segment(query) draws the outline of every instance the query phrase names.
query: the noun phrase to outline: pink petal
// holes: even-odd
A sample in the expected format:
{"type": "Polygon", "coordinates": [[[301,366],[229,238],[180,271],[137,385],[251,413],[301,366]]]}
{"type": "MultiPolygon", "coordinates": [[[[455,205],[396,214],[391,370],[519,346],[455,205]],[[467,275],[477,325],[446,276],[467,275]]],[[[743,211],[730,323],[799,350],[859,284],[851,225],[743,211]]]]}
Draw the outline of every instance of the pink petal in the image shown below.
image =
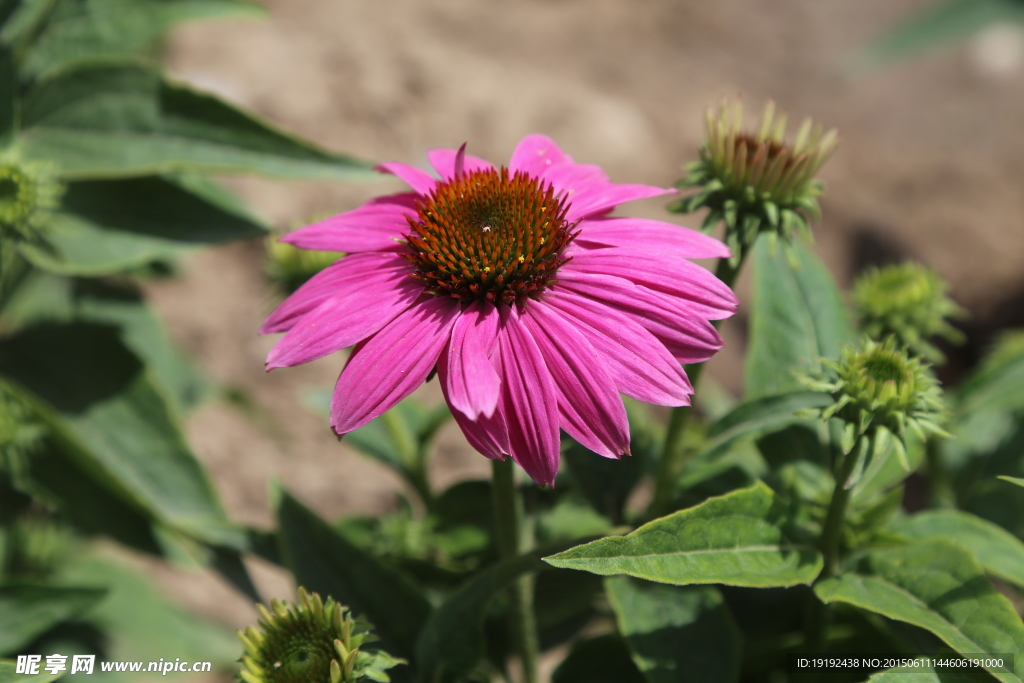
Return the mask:
{"type": "Polygon", "coordinates": [[[539,134],[531,134],[522,139],[518,144],[512,155],[509,165],[509,169],[513,174],[518,171],[523,171],[534,177],[539,177],[549,168],[555,165],[572,162],[572,158],[568,155],[564,154],[557,144],[549,137],[539,134]]]}
{"type": "Polygon", "coordinates": [[[677,360],[684,363],[701,362],[708,359],[724,345],[714,326],[704,318],[698,317],[692,311],[693,303],[642,287],[622,278],[608,275],[577,272],[570,268],[575,259],[559,270],[557,287],[576,293],[586,299],[597,300],[628,315],[657,337],[677,360]]]}
{"type": "Polygon", "coordinates": [[[582,231],[575,244],[590,243],[650,250],[661,254],[667,248],[672,250],[674,254],[687,258],[727,258],[731,256],[731,252],[723,242],[701,232],[661,221],[638,218],[601,218],[585,219],[577,227],[582,231]]]}
{"type": "MultiPolygon", "coordinates": [[[[510,450],[508,431],[504,417],[499,409],[490,416],[481,415],[472,420],[460,411],[453,408],[451,413],[470,445],[480,453],[491,459],[503,461],[510,450]]],[[[439,357],[437,367],[439,381],[446,401],[451,407],[450,392],[450,380],[447,369],[449,365],[448,348],[447,346],[439,357]]]]}
{"type": "Polygon", "coordinates": [[[560,448],[557,393],[553,380],[536,343],[513,309],[502,307],[502,323],[498,334],[502,385],[500,409],[508,426],[511,456],[539,485],[553,486],[559,463],[560,448]]]}
{"type": "Polygon", "coordinates": [[[629,451],[629,426],[626,412],[613,380],[601,359],[587,340],[576,328],[575,321],[540,301],[530,301],[521,319],[538,345],[553,379],[557,394],[562,428],[585,447],[605,457],[617,458],[629,451]]]}
{"type": "Polygon", "coordinates": [[[449,298],[432,297],[414,305],[355,350],[337,382],[331,404],[331,423],[335,432],[340,435],[356,429],[389,410],[422,384],[436,364],[439,356],[448,342],[451,330],[459,314],[459,303],[449,298]]]}
{"type": "Polygon", "coordinates": [[[280,240],[300,248],[317,250],[338,251],[349,253],[371,251],[396,251],[404,247],[398,240],[410,230],[406,215],[415,216],[416,193],[402,193],[372,200],[354,210],[337,215],[285,235],[280,240]]]}
{"type": "Polygon", "coordinates": [[[563,290],[545,297],[544,303],[571,317],[575,326],[592,345],[613,377],[618,391],[637,400],[658,405],[671,406],[689,405],[693,390],[681,365],[655,336],[630,316],[605,304],[563,290]]]}
{"type": "Polygon", "coordinates": [[[573,258],[566,267],[572,271],[608,274],[626,279],[655,291],[662,292],[691,302],[688,307],[690,311],[711,320],[730,317],[735,312],[738,302],[732,290],[707,270],[696,264],[684,259],[664,258],[659,254],[621,247],[605,249],[569,252],[573,258]]]}
{"type": "Polygon", "coordinates": [[[261,334],[289,331],[297,320],[331,298],[353,287],[373,291],[386,287],[395,280],[396,275],[407,274],[410,270],[409,262],[397,254],[370,252],[345,257],[317,273],[280,304],[267,318],[260,330],[261,334]]]}
{"type": "Polygon", "coordinates": [[[358,287],[351,287],[329,299],[297,321],[291,329],[269,352],[266,362],[267,370],[310,362],[357,343],[378,332],[410,307],[423,293],[422,284],[402,273],[394,273],[392,281],[385,286],[374,286],[375,281],[369,281],[358,287]]]}
{"type": "Polygon", "coordinates": [[[421,169],[399,162],[387,162],[376,165],[375,170],[386,173],[392,174],[402,179],[419,194],[424,196],[429,195],[432,190],[437,186],[438,181],[421,169]]]}
{"type": "Polygon", "coordinates": [[[499,320],[498,310],[493,304],[479,301],[469,306],[459,318],[454,327],[448,354],[449,404],[454,410],[462,412],[471,420],[482,414],[490,418],[498,404],[500,381],[490,357],[496,345],[499,320]]]}
{"type": "Polygon", "coordinates": [[[588,216],[595,216],[602,215],[612,210],[620,204],[641,199],[677,193],[675,189],[641,185],[615,184],[610,183],[601,187],[594,186],[582,187],[570,200],[571,204],[566,217],[570,222],[579,220],[588,216]]]}
{"type": "MultiPolygon", "coordinates": [[[[445,181],[455,177],[457,151],[445,148],[429,150],[427,154],[428,160],[445,181]]],[[[493,165],[489,162],[476,156],[463,154],[463,172],[494,169],[493,165]]]]}

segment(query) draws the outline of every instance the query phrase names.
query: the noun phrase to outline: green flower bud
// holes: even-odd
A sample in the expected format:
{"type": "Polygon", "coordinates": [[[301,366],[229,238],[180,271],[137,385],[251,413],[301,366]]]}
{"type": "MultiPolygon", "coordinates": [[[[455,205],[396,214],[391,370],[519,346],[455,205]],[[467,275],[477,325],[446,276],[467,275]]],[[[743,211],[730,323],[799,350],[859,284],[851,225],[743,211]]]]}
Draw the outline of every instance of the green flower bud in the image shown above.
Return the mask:
{"type": "Polygon", "coordinates": [[[949,436],[939,425],[948,416],[936,379],[920,358],[910,358],[891,336],[881,344],[865,337],[859,347],[845,347],[838,361],[823,360],[825,377],[802,377],[800,381],[813,390],[829,392],[835,401],[829,406],[809,413],[826,420],[835,417],[845,422],[842,444],[843,451],[848,455],[857,448],[853,456],[862,461],[861,466],[854,469],[847,486],[854,485],[871,457],[883,456],[892,448],[905,469],[909,469],[906,454],[906,435],[908,430],[924,441],[928,435],[949,436]]]}
{"type": "Polygon", "coordinates": [[[8,474],[16,485],[23,486],[27,475],[27,460],[49,432],[31,407],[0,382],[0,471],[8,474]]]}
{"type": "Polygon", "coordinates": [[[45,241],[45,229],[51,210],[57,206],[63,189],[56,176],[56,167],[50,163],[22,161],[16,151],[8,150],[0,153],[0,241],[41,243],[45,241]]]}
{"type": "Polygon", "coordinates": [[[949,324],[946,319],[950,317],[964,317],[965,311],[947,296],[947,284],[933,271],[915,262],[868,270],[854,284],[853,298],[862,329],[871,339],[880,340],[892,336],[914,355],[920,356],[933,363],[941,363],[946,360],[940,350],[928,341],[936,335],[954,343],[963,343],[964,334],[949,324]]]}
{"type": "Polygon", "coordinates": [[[290,244],[278,241],[278,235],[267,239],[266,246],[268,259],[265,271],[268,277],[286,294],[291,294],[314,275],[335,262],[345,254],[337,252],[300,249],[290,244]]]}
{"type": "Polygon", "coordinates": [[[238,680],[247,683],[348,683],[363,680],[385,683],[390,680],[384,671],[403,662],[382,651],[361,649],[364,643],[375,640],[365,622],[352,619],[345,607],[329,597],[325,603],[316,593],[310,594],[299,587],[299,603],[294,604],[272,599],[270,609],[256,605],[261,617],[259,628],[251,627],[237,633],[244,648],[238,680]]]}
{"type": "Polygon", "coordinates": [[[733,252],[733,264],[738,263],[762,231],[776,243],[780,238],[787,246],[797,231],[811,239],[807,221],[820,215],[817,198],[823,190],[823,184],[814,177],[838,145],[836,130],[826,132],[809,118],[805,120],[791,145],[785,141],[787,115],[776,116],[775,103],[770,101],[765,106],[757,133],[743,131],[743,113],[741,103],[724,101],[716,112],[709,110],[706,116],[706,138],[700,150],[700,160],[687,166],[688,176],[677,184],[681,189],[701,188],[695,193],[668,207],[674,212],[689,213],[705,207],[710,210],[703,227],[710,231],[720,220],[726,223],[725,241],[733,252]]]}

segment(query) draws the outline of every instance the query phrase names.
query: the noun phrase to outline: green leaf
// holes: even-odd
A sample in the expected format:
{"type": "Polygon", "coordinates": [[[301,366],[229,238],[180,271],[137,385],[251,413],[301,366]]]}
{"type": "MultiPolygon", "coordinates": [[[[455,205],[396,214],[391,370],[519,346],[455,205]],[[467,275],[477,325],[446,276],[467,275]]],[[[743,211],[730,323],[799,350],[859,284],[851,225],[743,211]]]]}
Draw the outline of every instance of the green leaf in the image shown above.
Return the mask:
{"type": "Polygon", "coordinates": [[[770,431],[806,420],[795,415],[798,410],[823,407],[829,405],[834,401],[827,393],[805,391],[792,392],[752,399],[737,406],[724,416],[709,426],[707,434],[707,440],[702,457],[714,457],[729,450],[736,441],[741,438],[770,431]]]}
{"type": "Polygon", "coordinates": [[[482,571],[464,584],[437,609],[426,623],[416,645],[416,666],[421,680],[436,683],[453,683],[460,680],[474,668],[484,653],[483,622],[488,604],[495,595],[522,575],[546,569],[536,552],[497,563],[482,571]]]}
{"type": "Polygon", "coordinates": [[[259,17],[266,13],[258,3],[245,0],[59,0],[52,11],[49,20],[32,43],[22,67],[24,76],[37,76],[47,71],[80,61],[138,56],[156,56],[162,36],[174,23],[185,20],[218,17],[259,17]]]}
{"type": "Polygon", "coordinates": [[[239,547],[244,541],[227,519],[199,462],[188,448],[168,406],[139,361],[120,341],[116,327],[74,323],[62,325],[45,324],[23,331],[0,342],[0,374],[19,384],[49,427],[62,450],[95,480],[133,507],[170,527],[202,540],[239,547]]]}
{"type": "Polygon", "coordinates": [[[960,417],[983,411],[994,411],[1014,410],[1024,407],[1024,354],[1018,354],[999,362],[983,364],[980,369],[969,377],[958,389],[954,395],[956,411],[960,417]]]}
{"type": "Polygon", "coordinates": [[[1013,477],[1009,476],[999,476],[998,478],[1005,481],[1018,486],[1024,487],[1024,478],[1013,477]]]}
{"type": "MultiPolygon", "coordinates": [[[[90,553],[78,556],[60,575],[60,581],[90,584],[104,584],[109,586],[108,597],[89,614],[89,621],[100,627],[107,636],[106,656],[112,660],[142,660],[153,661],[170,656],[193,661],[211,661],[216,668],[228,669],[239,656],[239,647],[233,633],[224,626],[185,612],[168,601],[140,572],[110,558],[90,553]]],[[[134,681],[138,676],[129,675],[117,677],[125,681],[134,681]]]]}
{"type": "Polygon", "coordinates": [[[130,63],[92,64],[62,71],[42,80],[24,103],[21,143],[26,156],[55,161],[68,179],[103,178],[148,175],[184,170],[214,173],[257,173],[269,176],[300,179],[353,179],[370,177],[371,165],[350,157],[329,153],[284,133],[212,96],[165,80],[157,69],[130,63]]]}
{"type": "Polygon", "coordinates": [[[8,45],[0,43],[0,145],[6,147],[13,137],[17,126],[17,86],[14,59],[11,49],[8,45]]]}
{"type": "Polygon", "coordinates": [[[1017,0],[946,0],[931,4],[908,19],[891,28],[873,41],[858,54],[855,63],[862,67],[877,65],[970,37],[975,32],[992,23],[1011,21],[1024,22],[1024,5],[1017,0]]]}
{"type": "Polygon", "coordinates": [[[62,274],[93,276],[113,273],[146,264],[155,260],[174,257],[197,247],[264,236],[267,232],[266,228],[241,209],[239,203],[210,181],[192,176],[175,176],[75,182],[69,184],[60,209],[52,215],[46,231],[46,244],[21,244],[21,253],[38,267],[62,274]]]}
{"type": "MultiPolygon", "coordinates": [[[[0,660],[0,683],[49,683],[62,677],[64,673],[50,674],[46,673],[44,668],[40,666],[40,673],[34,675],[20,674],[16,673],[17,665],[15,661],[8,661],[0,660]]],[[[45,665],[45,659],[40,663],[45,665]]]]}
{"type": "Polygon", "coordinates": [[[0,585],[0,653],[13,654],[42,634],[58,624],[81,615],[93,608],[106,595],[106,590],[101,588],[63,587],[23,584],[0,585]]]}
{"type": "Polygon", "coordinates": [[[120,329],[122,342],[149,367],[157,382],[179,412],[192,407],[206,390],[206,383],[199,371],[182,352],[172,344],[162,323],[148,306],[137,290],[96,280],[71,279],[34,269],[22,282],[3,310],[5,324],[20,328],[43,322],[69,322],[76,321],[115,325],[120,329]]]}
{"type": "Polygon", "coordinates": [[[575,642],[569,654],[553,673],[552,683],[643,683],[645,679],[632,661],[627,646],[621,637],[616,634],[609,634],[575,642]]]}
{"type": "Polygon", "coordinates": [[[997,525],[969,513],[953,510],[930,510],[906,517],[891,527],[893,531],[914,540],[936,539],[943,538],[953,541],[970,551],[987,572],[1024,588],[1024,542],[997,525]]]}
{"type": "Polygon", "coordinates": [[[814,545],[793,522],[787,507],[767,486],[760,482],[751,487],[709,500],[695,507],[652,521],[626,536],[601,539],[543,559],[554,566],[582,570],[602,575],[624,574],[657,582],[681,585],[715,583],[754,587],[786,586],[811,583],[822,569],[822,557],[814,545]]]}
{"type": "Polygon", "coordinates": [[[287,565],[293,571],[297,583],[324,596],[331,596],[351,608],[355,614],[365,615],[373,624],[383,643],[383,649],[402,657],[412,657],[416,640],[431,611],[430,605],[417,587],[397,571],[384,565],[349,542],[337,531],[285,491],[281,490],[277,511],[279,523],[279,543],[287,565]]]}
{"type": "MultiPolygon", "coordinates": [[[[965,655],[1024,653],[1024,625],[1007,599],[995,590],[970,552],[951,542],[933,539],[894,549],[868,553],[858,574],[849,573],[824,580],[815,586],[815,592],[825,603],[842,602],[928,630],[956,651],[965,655]]],[[[1017,656],[1014,671],[987,669],[1003,683],[1019,683],[1024,672],[1024,660],[1017,656]]]]}
{"type": "Polygon", "coordinates": [[[726,683],[739,680],[741,656],[740,634],[719,591],[711,586],[671,587],[619,577],[605,580],[606,591],[621,634],[625,637],[635,664],[644,674],[649,683],[726,683]]]}
{"type": "Polygon", "coordinates": [[[988,673],[981,669],[977,669],[961,667],[953,668],[935,668],[923,665],[909,667],[889,669],[876,673],[870,677],[867,683],[990,683],[994,680],[988,673]]]}
{"type": "Polygon", "coordinates": [[[819,357],[838,357],[841,344],[853,340],[853,330],[839,290],[832,276],[816,256],[800,242],[792,246],[801,267],[797,270],[791,268],[783,249],[773,253],[765,239],[755,243],[753,295],[751,307],[751,339],[746,361],[746,377],[745,394],[748,399],[782,393],[800,388],[794,371],[815,371],[820,368],[819,357]]]}

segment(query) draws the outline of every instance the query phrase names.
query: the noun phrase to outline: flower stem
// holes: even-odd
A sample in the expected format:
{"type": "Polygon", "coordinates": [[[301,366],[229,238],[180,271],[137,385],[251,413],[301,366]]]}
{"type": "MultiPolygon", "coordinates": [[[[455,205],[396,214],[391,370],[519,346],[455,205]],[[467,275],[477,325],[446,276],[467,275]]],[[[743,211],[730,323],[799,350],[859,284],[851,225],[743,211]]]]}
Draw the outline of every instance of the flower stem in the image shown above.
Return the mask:
{"type": "MultiPolygon", "coordinates": [[[[684,437],[692,411],[692,406],[680,406],[672,409],[656,476],[654,496],[650,508],[651,515],[657,517],[668,513],[676,488],[678,478],[685,465],[688,453],[683,447],[684,437]]],[[[738,262],[734,265],[730,264],[730,258],[720,258],[716,266],[715,275],[731,289],[734,285],[749,249],[744,249],[738,262]]],[[[686,371],[695,395],[704,366],[704,363],[687,366],[686,371]]],[[[719,321],[714,321],[717,328],[719,321]]]]}
{"type": "MultiPolygon", "coordinates": [[[[841,541],[847,506],[851,495],[851,490],[845,485],[858,461],[857,454],[862,444],[857,441],[851,451],[844,455],[838,466],[834,489],[827,513],[820,540],[820,547],[824,557],[824,566],[820,578],[828,578],[837,574],[838,569],[841,541]]],[[[858,438],[865,439],[866,435],[858,438]]]]}
{"type": "MultiPolygon", "coordinates": [[[[525,551],[521,530],[523,511],[522,501],[515,486],[513,464],[510,458],[504,461],[492,460],[493,482],[493,495],[497,546],[500,558],[504,560],[515,557],[525,551]]],[[[538,668],[538,639],[533,604],[533,580],[531,576],[522,576],[509,588],[509,615],[510,625],[522,665],[524,683],[539,683],[538,668]]]]}

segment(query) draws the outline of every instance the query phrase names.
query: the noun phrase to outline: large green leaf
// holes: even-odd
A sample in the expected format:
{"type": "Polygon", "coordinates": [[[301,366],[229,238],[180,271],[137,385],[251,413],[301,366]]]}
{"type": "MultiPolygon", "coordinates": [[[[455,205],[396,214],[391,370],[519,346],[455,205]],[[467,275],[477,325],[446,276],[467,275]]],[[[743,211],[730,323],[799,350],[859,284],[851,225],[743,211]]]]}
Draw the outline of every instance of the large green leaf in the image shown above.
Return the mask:
{"type": "Polygon", "coordinates": [[[622,577],[605,579],[606,590],[621,634],[625,637],[635,664],[644,674],[649,683],[728,683],[739,679],[741,656],[740,634],[719,591],[711,586],[674,587],[640,582],[622,577]]]}
{"type": "Polygon", "coordinates": [[[187,409],[195,404],[206,389],[206,383],[199,371],[182,352],[173,345],[160,321],[136,289],[92,279],[73,279],[34,269],[22,282],[3,310],[3,320],[8,326],[23,327],[42,322],[64,322],[78,321],[114,325],[120,329],[122,342],[146,364],[176,410],[187,409]]]}
{"type": "Polygon", "coordinates": [[[960,667],[944,667],[936,668],[924,663],[929,658],[924,658],[920,666],[914,665],[900,668],[886,669],[871,676],[867,683],[992,683],[993,679],[984,669],[960,667]]]}
{"type": "Polygon", "coordinates": [[[59,0],[55,5],[48,21],[32,42],[22,67],[23,76],[33,76],[79,61],[100,58],[113,58],[155,54],[163,35],[174,23],[185,20],[218,17],[262,16],[265,12],[262,7],[251,0],[59,0]]]}
{"type": "Polygon", "coordinates": [[[1015,21],[1024,23],[1024,4],[1017,0],[942,0],[931,4],[884,33],[862,50],[857,59],[861,66],[876,65],[960,40],[964,40],[984,26],[998,22],[1015,21]]]}
{"type": "Polygon", "coordinates": [[[1024,407],[1024,354],[1016,354],[999,361],[986,363],[960,386],[955,394],[955,406],[958,414],[963,415],[986,410],[1013,410],[1024,407]]]}
{"type": "Polygon", "coordinates": [[[545,567],[535,552],[492,565],[469,580],[454,593],[433,613],[423,629],[416,645],[416,666],[421,680],[433,683],[453,683],[460,680],[474,668],[484,654],[483,622],[487,606],[496,594],[524,574],[541,570],[545,567]]]}
{"type": "Polygon", "coordinates": [[[161,259],[170,258],[197,247],[264,236],[267,229],[241,208],[239,203],[210,181],[193,176],[176,175],[163,177],[156,176],[118,180],[84,181],[69,183],[59,211],[52,215],[47,227],[45,244],[23,244],[20,251],[38,267],[62,274],[94,276],[114,273],[161,259]]]}
{"type": "Polygon", "coordinates": [[[349,157],[328,153],[280,131],[212,96],[166,80],[156,69],[129,63],[87,65],[61,71],[44,80],[28,95],[23,108],[21,144],[28,157],[55,161],[68,179],[102,178],[148,175],[183,170],[226,173],[249,172],[285,178],[350,179],[368,177],[371,165],[349,157]]]}
{"type": "MultiPolygon", "coordinates": [[[[16,673],[18,664],[14,661],[8,661],[0,660],[0,683],[50,683],[62,677],[64,673],[48,674],[42,666],[40,668],[40,673],[32,675],[16,673]]],[[[45,665],[45,659],[40,663],[45,665]]]]}
{"type": "Polygon", "coordinates": [[[13,137],[17,122],[17,89],[14,57],[9,46],[0,43],[0,144],[6,146],[13,137]]]}
{"type": "Polygon", "coordinates": [[[1024,588],[1024,542],[997,525],[969,513],[953,510],[930,510],[906,517],[892,526],[892,531],[915,540],[946,538],[953,541],[972,552],[987,572],[1024,588]]]}
{"type": "Polygon", "coordinates": [[[773,254],[767,240],[758,240],[754,249],[754,267],[753,298],[751,306],[751,338],[746,360],[745,395],[750,398],[779,394],[800,388],[794,371],[819,370],[819,357],[837,357],[842,344],[853,340],[853,330],[839,290],[832,276],[816,256],[801,243],[794,244],[794,249],[799,261],[799,269],[793,269],[782,249],[773,254]]]}
{"type": "Polygon", "coordinates": [[[554,672],[551,683],[644,683],[645,678],[632,662],[628,648],[621,637],[616,634],[606,634],[595,638],[580,640],[574,643],[570,652],[554,672]]]}
{"type": "Polygon", "coordinates": [[[297,583],[312,591],[331,596],[369,619],[383,642],[383,648],[395,655],[408,658],[414,654],[416,640],[431,612],[430,606],[421,592],[406,577],[350,543],[341,534],[286,492],[281,490],[277,511],[279,523],[279,543],[287,565],[293,571],[297,583]]]}
{"type": "MultiPolygon", "coordinates": [[[[107,598],[89,613],[89,621],[100,627],[107,636],[106,657],[112,660],[140,660],[155,661],[169,656],[192,661],[210,661],[219,670],[229,669],[240,654],[238,643],[232,632],[224,626],[185,612],[171,603],[139,572],[111,559],[93,554],[79,556],[59,574],[62,581],[89,584],[106,584],[110,586],[107,598]]],[[[138,678],[137,674],[111,675],[110,680],[132,682],[138,678]]]]}
{"type": "MultiPolygon", "coordinates": [[[[815,592],[825,603],[842,602],[926,629],[962,655],[1007,654],[1024,652],[1024,625],[1007,599],[995,590],[970,552],[949,541],[931,539],[895,549],[872,552],[864,559],[860,573],[848,573],[822,581],[815,586],[815,592]]],[[[1019,683],[1024,672],[1024,659],[1017,656],[1013,671],[988,668],[1003,683],[1019,683]]]]}
{"type": "Polygon", "coordinates": [[[793,523],[788,507],[762,482],[754,486],[709,500],[697,506],[653,521],[625,536],[600,539],[544,559],[554,566],[583,570],[602,575],[624,574],[657,582],[683,585],[715,583],[754,587],[786,586],[811,583],[821,570],[822,558],[812,541],[793,523]]]}
{"type": "Polygon", "coordinates": [[[20,385],[47,423],[62,450],[94,479],[133,507],[172,527],[202,540],[239,547],[244,541],[227,519],[203,469],[186,444],[163,395],[156,388],[136,356],[121,343],[117,328],[92,324],[74,323],[61,325],[48,324],[30,328],[0,342],[0,374],[20,385]]]}
{"type": "Polygon", "coordinates": [[[46,631],[64,621],[81,615],[95,606],[106,595],[106,590],[101,588],[61,587],[25,584],[0,585],[0,654],[13,654],[46,631]]]}
{"type": "Polygon", "coordinates": [[[794,414],[800,410],[823,407],[831,404],[833,400],[828,394],[808,391],[794,391],[749,400],[737,406],[721,418],[710,425],[707,434],[708,440],[704,447],[704,457],[713,457],[725,452],[740,438],[780,428],[798,422],[805,421],[805,418],[799,418],[794,414]]]}

